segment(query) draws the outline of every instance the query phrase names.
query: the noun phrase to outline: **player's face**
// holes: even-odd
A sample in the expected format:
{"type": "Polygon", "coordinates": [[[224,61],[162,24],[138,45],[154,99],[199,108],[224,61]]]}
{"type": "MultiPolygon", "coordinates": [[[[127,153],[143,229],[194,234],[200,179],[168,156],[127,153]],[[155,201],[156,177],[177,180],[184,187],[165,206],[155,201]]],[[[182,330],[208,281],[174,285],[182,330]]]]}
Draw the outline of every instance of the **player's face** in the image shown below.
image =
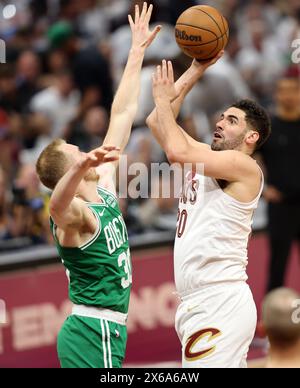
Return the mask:
{"type": "Polygon", "coordinates": [[[222,114],[219,121],[217,122],[211,147],[215,151],[230,150],[239,149],[243,143],[247,132],[247,124],[245,118],[246,114],[242,110],[232,107],[222,114]]]}
{"type": "Polygon", "coordinates": [[[71,144],[65,143],[64,143],[60,145],[60,148],[67,157],[69,161],[70,166],[74,165],[76,162],[80,161],[80,159],[82,155],[82,153],[77,146],[71,144]]]}
{"type": "MultiPolygon", "coordinates": [[[[81,152],[78,146],[73,145],[71,144],[65,143],[60,146],[60,147],[62,151],[66,154],[70,162],[69,167],[73,166],[76,163],[80,161],[84,152],[81,152]]],[[[89,181],[97,181],[99,180],[99,176],[97,173],[95,168],[90,168],[87,172],[84,178],[84,180],[89,181]]]]}

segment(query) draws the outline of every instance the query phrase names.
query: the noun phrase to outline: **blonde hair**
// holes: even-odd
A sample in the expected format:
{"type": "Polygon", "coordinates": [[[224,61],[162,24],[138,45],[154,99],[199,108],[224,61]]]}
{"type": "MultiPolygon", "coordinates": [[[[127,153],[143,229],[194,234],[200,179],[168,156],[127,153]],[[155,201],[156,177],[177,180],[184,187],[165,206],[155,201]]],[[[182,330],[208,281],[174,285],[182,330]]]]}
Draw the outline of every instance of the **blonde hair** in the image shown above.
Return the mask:
{"type": "Polygon", "coordinates": [[[63,139],[55,139],[43,150],[38,159],[36,165],[36,170],[40,180],[46,187],[53,190],[58,182],[65,173],[68,165],[68,159],[64,152],[59,149],[59,146],[66,143],[63,139]]]}

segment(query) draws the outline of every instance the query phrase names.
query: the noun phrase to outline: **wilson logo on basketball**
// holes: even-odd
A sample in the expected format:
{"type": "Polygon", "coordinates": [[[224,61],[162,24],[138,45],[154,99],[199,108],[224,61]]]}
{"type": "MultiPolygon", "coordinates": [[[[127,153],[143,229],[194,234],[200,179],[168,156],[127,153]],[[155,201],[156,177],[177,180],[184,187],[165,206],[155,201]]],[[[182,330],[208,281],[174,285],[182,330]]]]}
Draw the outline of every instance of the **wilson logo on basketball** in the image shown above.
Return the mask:
{"type": "Polygon", "coordinates": [[[221,335],[221,331],[217,329],[213,328],[206,328],[208,329],[201,330],[197,332],[189,337],[185,348],[185,359],[188,361],[193,361],[201,359],[211,354],[215,351],[216,346],[213,346],[207,349],[201,351],[195,352],[193,352],[193,349],[199,341],[205,337],[209,336],[208,340],[206,341],[208,342],[212,340],[221,335]]]}
{"type": "Polygon", "coordinates": [[[202,42],[202,37],[198,35],[190,35],[186,33],[187,32],[183,30],[183,31],[176,29],[175,30],[175,34],[177,39],[179,39],[194,42],[202,42]]]}

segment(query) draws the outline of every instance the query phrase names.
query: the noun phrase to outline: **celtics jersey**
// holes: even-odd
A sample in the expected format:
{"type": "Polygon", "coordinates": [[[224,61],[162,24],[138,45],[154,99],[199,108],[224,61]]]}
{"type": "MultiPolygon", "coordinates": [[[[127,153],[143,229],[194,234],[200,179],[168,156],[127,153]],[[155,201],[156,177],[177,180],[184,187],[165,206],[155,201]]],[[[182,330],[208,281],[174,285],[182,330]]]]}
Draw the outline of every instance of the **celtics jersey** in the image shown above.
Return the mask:
{"type": "Polygon", "coordinates": [[[110,192],[98,186],[98,192],[104,202],[102,203],[87,203],[87,205],[93,213],[97,221],[97,228],[92,238],[80,247],[74,248],[62,247],[59,243],[55,232],[56,226],[50,217],[50,223],[52,231],[60,257],[66,269],[69,280],[69,298],[73,303],[93,306],[110,309],[124,313],[128,312],[129,299],[132,280],[131,267],[131,261],[128,240],[127,229],[118,204],[117,198],[110,192]]]}

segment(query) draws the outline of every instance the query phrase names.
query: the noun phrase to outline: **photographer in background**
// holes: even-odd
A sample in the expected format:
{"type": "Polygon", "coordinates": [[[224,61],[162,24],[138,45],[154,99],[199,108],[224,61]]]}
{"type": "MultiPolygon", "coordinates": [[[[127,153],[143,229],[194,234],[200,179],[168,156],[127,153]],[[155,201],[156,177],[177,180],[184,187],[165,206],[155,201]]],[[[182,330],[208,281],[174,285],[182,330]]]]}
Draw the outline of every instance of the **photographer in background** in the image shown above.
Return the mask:
{"type": "Polygon", "coordinates": [[[24,245],[38,244],[48,242],[48,224],[45,209],[47,202],[47,196],[44,196],[40,191],[39,186],[39,182],[36,176],[34,165],[27,164],[20,167],[17,178],[14,183],[12,189],[12,197],[8,215],[7,230],[3,238],[5,240],[16,238],[24,238],[24,245]]]}
{"type": "Polygon", "coordinates": [[[269,240],[270,244],[270,263],[268,291],[283,285],[287,268],[288,260],[293,242],[300,239],[300,183],[299,177],[300,155],[299,151],[300,143],[300,78],[292,70],[277,81],[275,95],[275,111],[272,118],[272,133],[268,141],[262,148],[260,152],[264,166],[266,170],[266,187],[264,191],[264,197],[268,203],[269,240]]]}

